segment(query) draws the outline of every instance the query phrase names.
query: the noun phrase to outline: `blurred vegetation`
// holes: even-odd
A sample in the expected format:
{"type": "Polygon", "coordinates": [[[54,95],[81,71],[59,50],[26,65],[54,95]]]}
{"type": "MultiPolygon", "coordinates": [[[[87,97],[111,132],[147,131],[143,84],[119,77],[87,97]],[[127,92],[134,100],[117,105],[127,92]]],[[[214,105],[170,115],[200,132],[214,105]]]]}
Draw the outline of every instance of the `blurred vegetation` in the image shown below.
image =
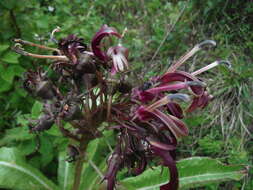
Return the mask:
{"type": "MultiPolygon", "coordinates": [[[[205,39],[213,39],[218,43],[217,49],[199,53],[184,65],[186,70],[193,71],[215,60],[226,59],[232,62],[233,68],[229,71],[220,66],[200,76],[209,84],[210,91],[214,96],[214,100],[203,112],[188,116],[185,120],[189,127],[190,133],[189,137],[185,138],[178,149],[178,158],[183,158],[191,156],[206,156],[217,158],[226,163],[233,164],[244,164],[252,166],[253,144],[253,103],[252,99],[253,91],[253,69],[252,65],[253,55],[253,4],[251,0],[209,0],[203,1],[197,0],[181,1],[173,0],[169,1],[165,0],[134,1],[122,0],[117,1],[103,0],[53,0],[0,0],[0,84],[0,146],[13,147],[20,149],[30,164],[39,169],[56,182],[57,171],[58,153],[64,149],[67,142],[57,131],[52,130],[39,136],[29,134],[27,126],[28,118],[37,118],[39,106],[22,88],[22,76],[24,71],[38,66],[47,67],[47,62],[18,55],[11,51],[12,42],[13,38],[21,38],[28,41],[54,46],[53,42],[49,40],[51,31],[58,26],[63,30],[55,35],[60,38],[72,33],[82,37],[89,43],[95,32],[105,23],[122,31],[127,26],[128,30],[123,42],[130,51],[130,61],[132,69],[137,73],[140,80],[162,72],[177,58],[197,43],[205,39]],[[40,141],[40,146],[37,152],[38,137],[40,141]]],[[[235,190],[240,189],[253,190],[253,173],[251,169],[245,181],[224,183],[217,185],[209,185],[206,189],[214,190],[218,189],[235,190]]],[[[35,48],[30,48],[32,52],[47,53],[35,48]]]]}

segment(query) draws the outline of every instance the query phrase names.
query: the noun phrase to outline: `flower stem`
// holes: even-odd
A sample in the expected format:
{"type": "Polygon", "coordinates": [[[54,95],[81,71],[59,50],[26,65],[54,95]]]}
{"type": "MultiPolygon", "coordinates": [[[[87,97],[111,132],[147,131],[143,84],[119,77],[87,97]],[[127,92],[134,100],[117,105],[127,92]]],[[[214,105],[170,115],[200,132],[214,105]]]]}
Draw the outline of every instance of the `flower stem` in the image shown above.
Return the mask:
{"type": "Polygon", "coordinates": [[[74,183],[72,187],[72,190],[78,190],[80,185],[81,180],[81,176],[83,167],[85,152],[87,146],[87,142],[86,140],[82,138],[82,140],[80,144],[80,157],[77,161],[76,163],[75,170],[74,183]]]}

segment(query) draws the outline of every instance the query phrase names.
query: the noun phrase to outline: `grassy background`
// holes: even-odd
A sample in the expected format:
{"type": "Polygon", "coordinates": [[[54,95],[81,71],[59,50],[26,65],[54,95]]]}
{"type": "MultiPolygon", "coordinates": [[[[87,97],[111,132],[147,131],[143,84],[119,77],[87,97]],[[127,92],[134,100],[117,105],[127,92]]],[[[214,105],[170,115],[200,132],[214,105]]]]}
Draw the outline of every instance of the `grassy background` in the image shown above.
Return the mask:
{"type": "MultiPolygon", "coordinates": [[[[249,0],[191,0],[187,1],[173,0],[141,0],[137,1],[121,0],[117,1],[103,0],[57,0],[53,1],[47,0],[0,0],[0,7],[0,84],[0,146],[17,146],[23,149],[30,163],[39,168],[54,179],[56,169],[55,165],[57,152],[52,150],[64,141],[62,137],[55,138],[46,134],[41,136],[42,144],[42,150],[34,155],[33,151],[36,146],[35,138],[29,139],[21,135],[19,126],[25,123],[23,115],[30,113],[34,101],[21,87],[22,73],[27,69],[46,65],[44,61],[19,56],[10,50],[12,38],[20,38],[42,44],[54,45],[49,39],[50,32],[57,26],[62,27],[62,32],[56,34],[57,38],[63,37],[68,34],[73,33],[84,38],[88,44],[95,32],[105,23],[122,31],[127,26],[128,30],[123,42],[130,51],[130,58],[131,68],[137,73],[140,80],[145,79],[163,72],[170,64],[186,51],[202,40],[209,39],[215,40],[218,45],[216,49],[200,52],[184,64],[184,70],[193,71],[213,61],[221,59],[228,59],[233,64],[233,69],[229,71],[222,67],[214,69],[202,75],[204,81],[208,84],[210,92],[215,97],[212,103],[203,111],[197,112],[193,115],[188,115],[185,120],[189,127],[190,131],[189,137],[185,138],[178,149],[178,159],[190,156],[209,156],[230,164],[246,164],[252,166],[253,144],[253,111],[252,90],[253,84],[252,80],[253,72],[252,62],[253,56],[253,2],[249,0]],[[49,139],[54,145],[47,145],[49,139]]],[[[222,189],[231,190],[242,189],[253,190],[253,172],[250,171],[249,176],[243,181],[207,186],[208,190],[222,189]]],[[[46,53],[32,47],[30,50],[39,53],[46,53]]]]}

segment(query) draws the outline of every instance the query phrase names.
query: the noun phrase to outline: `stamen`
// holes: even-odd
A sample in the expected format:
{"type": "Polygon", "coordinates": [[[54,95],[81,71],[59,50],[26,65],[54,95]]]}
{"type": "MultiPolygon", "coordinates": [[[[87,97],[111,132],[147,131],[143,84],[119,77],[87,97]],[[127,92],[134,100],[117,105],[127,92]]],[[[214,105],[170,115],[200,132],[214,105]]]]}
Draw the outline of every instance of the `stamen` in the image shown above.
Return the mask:
{"type": "Polygon", "coordinates": [[[166,91],[177,90],[183,89],[190,86],[198,86],[205,87],[206,85],[206,84],[200,81],[187,81],[185,82],[180,82],[175,84],[171,84],[158,87],[153,88],[146,90],[146,91],[150,93],[154,93],[166,91]]]}
{"type": "Polygon", "coordinates": [[[54,36],[55,32],[60,32],[61,30],[62,29],[58,26],[51,32],[50,39],[50,40],[56,43],[58,43],[58,42],[55,38],[54,36]]]}
{"type": "Polygon", "coordinates": [[[194,48],[192,49],[184,55],[180,57],[178,61],[168,69],[166,73],[168,73],[176,71],[178,67],[179,67],[187,60],[200,50],[204,48],[204,47],[208,45],[215,46],[216,46],[216,42],[212,40],[206,40],[194,46],[194,48]]]}
{"type": "Polygon", "coordinates": [[[148,111],[152,111],[158,107],[162,106],[167,104],[175,99],[178,99],[183,101],[188,102],[190,101],[190,97],[188,95],[180,93],[176,93],[178,94],[173,94],[166,96],[152,104],[146,108],[148,111]]]}
{"type": "Polygon", "coordinates": [[[37,44],[27,41],[20,39],[14,39],[14,42],[17,43],[21,44],[22,45],[28,45],[33,47],[37,47],[41,49],[52,50],[50,51],[55,51],[59,52],[59,50],[55,48],[53,48],[46,46],[38,44],[37,44]]]}
{"type": "Polygon", "coordinates": [[[148,111],[151,111],[158,107],[168,104],[171,100],[167,97],[169,96],[166,96],[161,99],[152,104],[146,108],[148,111]]]}
{"type": "Polygon", "coordinates": [[[89,55],[94,56],[94,53],[92,52],[86,51],[84,51],[81,53],[89,55]]]}
{"type": "Polygon", "coordinates": [[[121,35],[121,38],[123,38],[128,30],[127,27],[123,30],[123,31],[121,35]]]}
{"type": "Polygon", "coordinates": [[[192,73],[191,74],[195,76],[202,73],[215,67],[222,64],[226,65],[228,68],[231,68],[232,66],[230,62],[225,60],[220,60],[222,61],[216,61],[196,71],[192,73]]]}
{"type": "Polygon", "coordinates": [[[17,45],[16,43],[12,49],[14,51],[19,54],[26,56],[35,57],[33,58],[49,59],[53,59],[65,61],[69,61],[69,59],[65,56],[61,56],[45,55],[35,54],[24,51],[24,49],[23,49],[21,44],[19,43],[17,43],[17,45]]]}
{"type": "Polygon", "coordinates": [[[173,101],[174,99],[178,99],[183,101],[188,102],[191,100],[189,96],[190,95],[179,93],[174,94],[168,95],[168,98],[173,101]]]}

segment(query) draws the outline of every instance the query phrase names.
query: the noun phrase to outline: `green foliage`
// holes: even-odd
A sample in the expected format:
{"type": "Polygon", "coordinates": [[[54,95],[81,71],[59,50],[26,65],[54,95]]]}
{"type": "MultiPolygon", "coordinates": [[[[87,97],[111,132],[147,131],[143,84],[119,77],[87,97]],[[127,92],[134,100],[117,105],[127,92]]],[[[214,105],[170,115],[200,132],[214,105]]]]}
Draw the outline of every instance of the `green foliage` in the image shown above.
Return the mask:
{"type": "Polygon", "coordinates": [[[199,140],[199,142],[198,142],[200,147],[203,152],[204,153],[208,155],[213,154],[217,154],[222,151],[222,147],[223,143],[222,141],[217,140],[210,136],[205,136],[205,137],[199,140]]]}
{"type": "Polygon", "coordinates": [[[21,190],[27,189],[50,190],[58,190],[57,186],[48,179],[38,170],[32,167],[28,164],[27,164],[22,156],[16,149],[10,148],[1,148],[0,151],[0,187],[21,190]]]}
{"type": "MultiPolygon", "coordinates": [[[[185,159],[178,161],[177,166],[179,171],[180,189],[188,189],[194,187],[200,187],[207,184],[212,183],[217,183],[225,181],[234,180],[239,180],[246,174],[246,169],[242,166],[228,166],[224,165],[216,160],[208,158],[202,157],[194,157],[185,159]]],[[[121,184],[126,187],[130,190],[139,190],[143,189],[150,190],[159,190],[159,186],[167,182],[168,178],[168,173],[169,173],[167,169],[164,169],[161,173],[161,166],[153,169],[149,169],[139,176],[135,177],[127,178],[121,181],[121,184]]]]}

